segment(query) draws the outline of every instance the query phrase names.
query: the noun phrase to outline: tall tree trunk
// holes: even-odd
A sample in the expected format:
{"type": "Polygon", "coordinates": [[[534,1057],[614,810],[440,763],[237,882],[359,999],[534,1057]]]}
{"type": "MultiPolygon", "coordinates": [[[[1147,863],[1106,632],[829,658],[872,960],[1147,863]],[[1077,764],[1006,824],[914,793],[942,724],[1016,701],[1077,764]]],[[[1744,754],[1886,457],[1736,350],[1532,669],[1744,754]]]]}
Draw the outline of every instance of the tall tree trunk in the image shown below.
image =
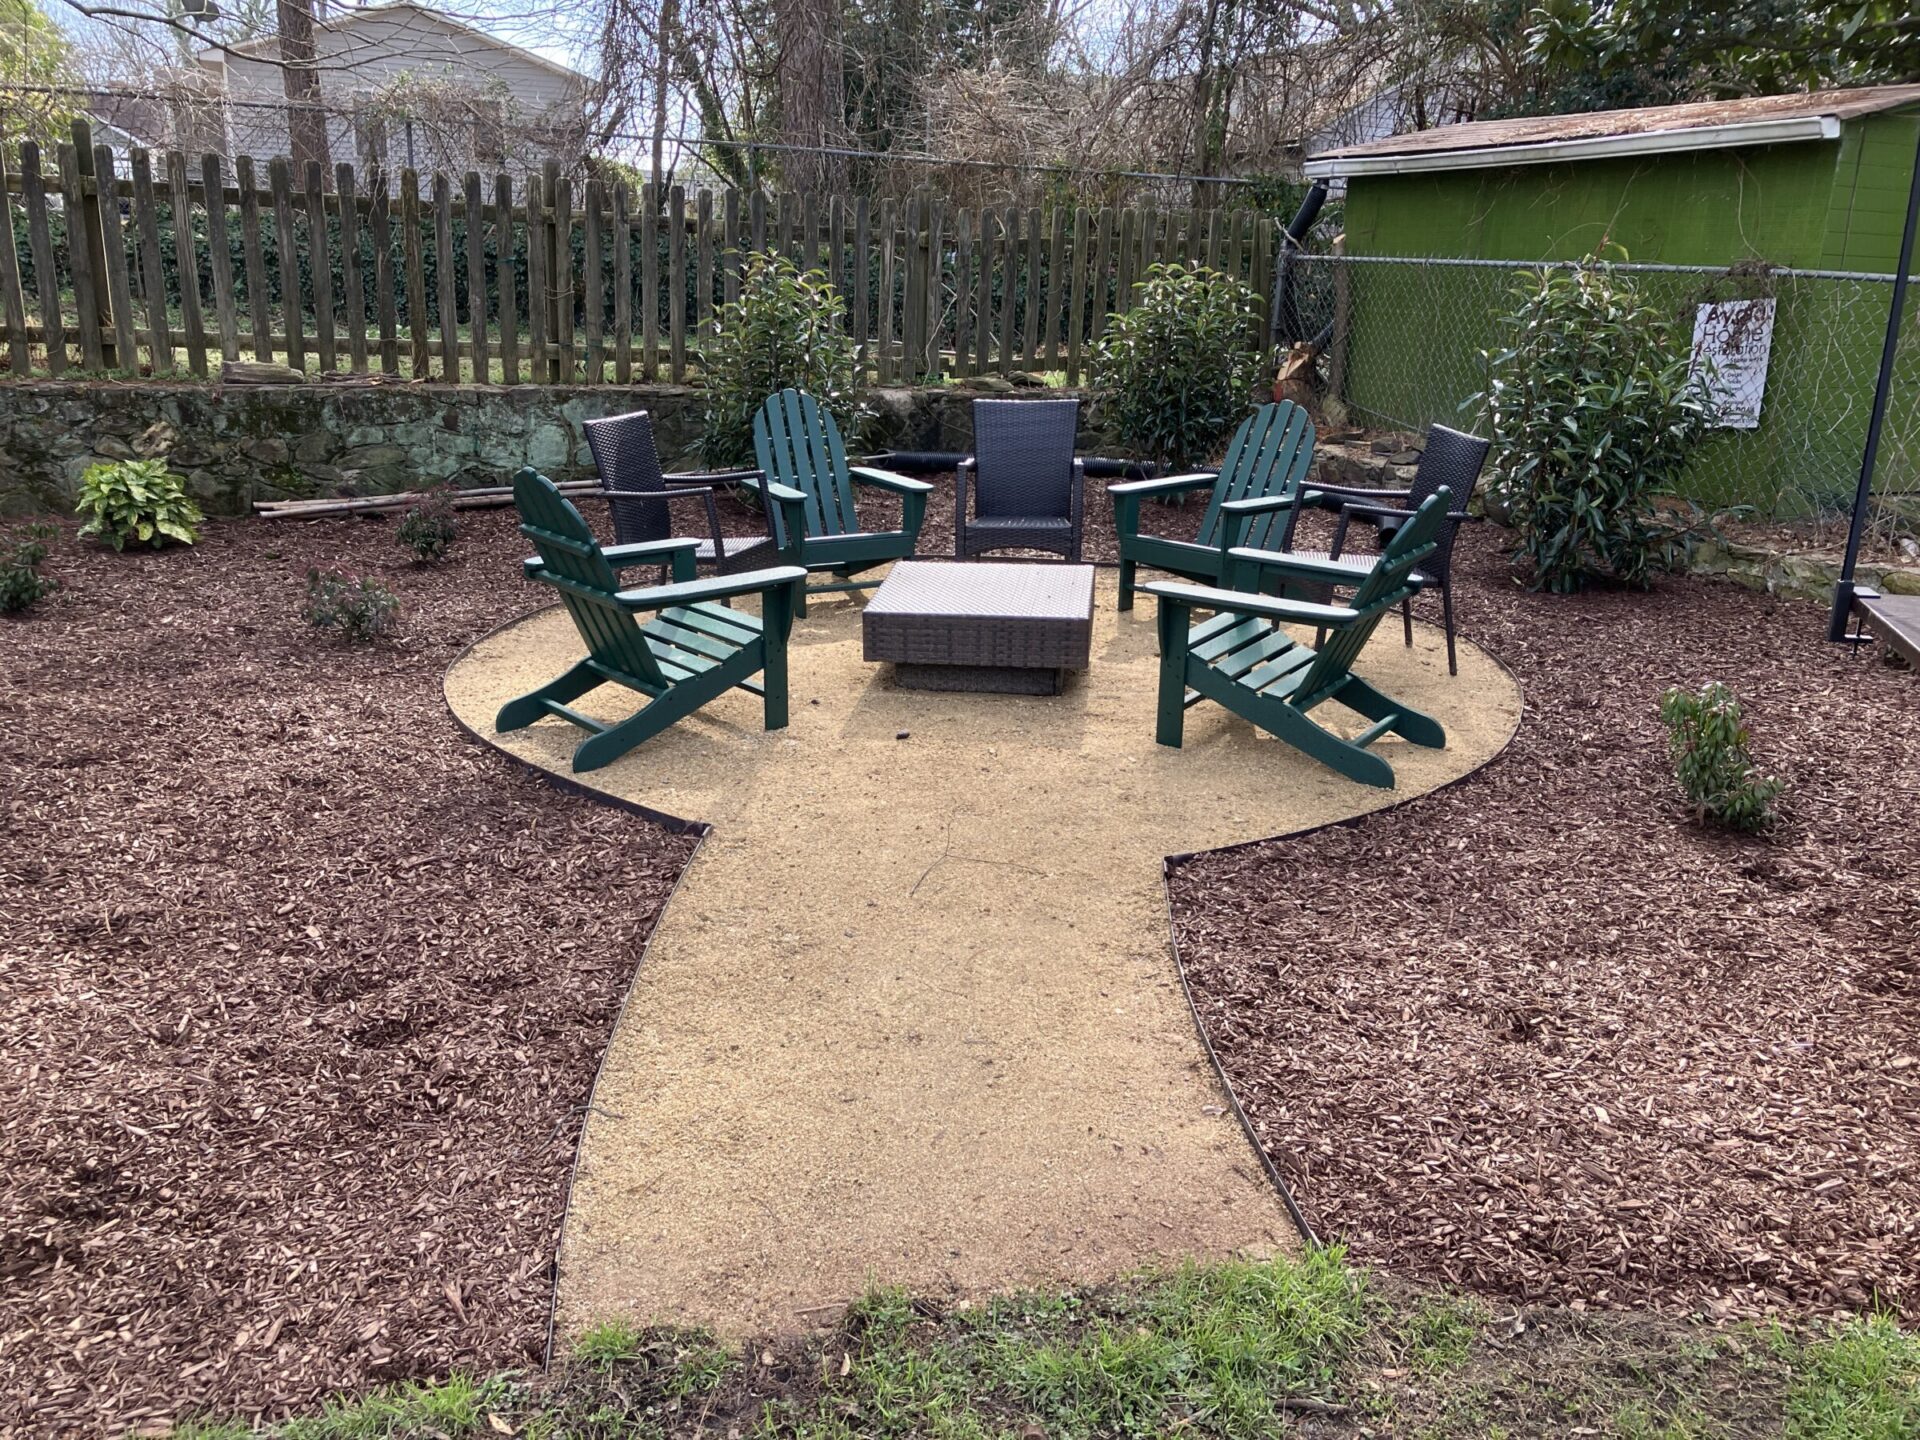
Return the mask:
{"type": "Polygon", "coordinates": [[[326,184],[332,182],[328,135],[321,101],[312,0],[275,0],[284,93],[287,103],[290,150],[297,184],[303,183],[308,161],[319,162],[326,184]]]}
{"type": "MultiPolygon", "coordinates": [[[[775,26],[778,55],[777,88],[783,142],[798,146],[841,147],[846,145],[845,100],[839,0],[775,0],[775,26]]],[[[782,169],[791,188],[802,193],[823,193],[841,189],[846,166],[842,157],[791,150],[782,155],[782,169]]]]}
{"type": "Polygon", "coordinates": [[[656,202],[664,206],[667,187],[664,172],[664,140],[667,124],[668,94],[672,79],[674,55],[678,38],[678,0],[662,0],[659,11],[658,60],[654,84],[651,180],[655,187],[656,202]]]}

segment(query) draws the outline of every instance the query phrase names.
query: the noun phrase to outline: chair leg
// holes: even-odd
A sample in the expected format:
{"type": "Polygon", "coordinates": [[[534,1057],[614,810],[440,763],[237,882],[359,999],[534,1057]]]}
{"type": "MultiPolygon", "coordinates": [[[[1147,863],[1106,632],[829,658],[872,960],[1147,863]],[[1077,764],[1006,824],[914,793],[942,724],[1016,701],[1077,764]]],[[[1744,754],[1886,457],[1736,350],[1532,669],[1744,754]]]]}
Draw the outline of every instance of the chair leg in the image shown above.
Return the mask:
{"type": "Polygon", "coordinates": [[[1185,678],[1189,649],[1189,607],[1164,599],[1158,604],[1156,617],[1160,654],[1156,739],[1159,744],[1179,749],[1183,741],[1185,705],[1185,678]]]}
{"type": "Polygon", "coordinates": [[[592,669],[588,661],[583,660],[555,679],[516,699],[506,702],[497,713],[495,724],[496,733],[502,733],[526,727],[549,714],[545,702],[552,701],[566,705],[607,682],[592,669]]]}
{"type": "Polygon", "coordinates": [[[789,720],[788,643],[793,602],[790,591],[800,591],[800,585],[780,587],[764,592],[762,607],[762,641],[764,649],[763,684],[764,728],[769,731],[786,728],[789,720]]]}
{"type": "Polygon", "coordinates": [[[1450,585],[1443,581],[1441,587],[1444,623],[1450,676],[1458,676],[1455,638],[1455,628],[1451,596],[1450,585]]]}
{"type": "Polygon", "coordinates": [[[1405,645],[1410,648],[1414,644],[1411,608],[1411,598],[1410,594],[1402,603],[1404,638],[1405,645]]]}
{"type": "Polygon", "coordinates": [[[1136,568],[1136,562],[1123,558],[1119,564],[1118,597],[1117,608],[1121,611],[1130,611],[1134,605],[1134,595],[1136,568]]]}

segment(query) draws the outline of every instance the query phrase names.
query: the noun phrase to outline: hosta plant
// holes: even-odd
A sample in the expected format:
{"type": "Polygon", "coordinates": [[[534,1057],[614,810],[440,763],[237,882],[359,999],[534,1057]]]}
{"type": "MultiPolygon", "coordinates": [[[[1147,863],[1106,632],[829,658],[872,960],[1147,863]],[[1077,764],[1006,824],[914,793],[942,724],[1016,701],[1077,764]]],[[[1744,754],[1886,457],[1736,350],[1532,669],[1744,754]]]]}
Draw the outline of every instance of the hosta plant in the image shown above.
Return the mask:
{"type": "Polygon", "coordinates": [[[856,347],[845,325],[845,309],[836,289],[819,271],[801,272],[785,257],[761,254],[751,258],[742,277],[739,299],[720,308],[716,333],[703,356],[706,410],[701,452],[708,465],[724,467],[753,463],[753,418],[767,397],[786,387],[809,393],[849,433],[860,413],[860,389],[856,347]]]}
{"type": "Polygon", "coordinates": [[[1535,588],[1568,593],[1601,579],[1645,587],[1667,550],[1654,502],[1671,492],[1713,423],[1704,383],[1689,371],[1689,347],[1672,316],[1643,299],[1629,275],[1597,260],[1576,268],[1527,271],[1515,284],[1513,310],[1501,318],[1503,347],[1483,354],[1490,378],[1482,399],[1493,444],[1488,483],[1519,533],[1517,558],[1531,562],[1535,588]]]}
{"type": "Polygon", "coordinates": [[[192,545],[197,537],[197,527],[204,518],[198,505],[187,495],[184,478],[170,471],[164,459],[144,459],[95,464],[83,472],[76,510],[86,519],[78,534],[101,539],[119,552],[130,542],[160,547],[170,540],[192,545]]]}
{"type": "Polygon", "coordinates": [[[1255,341],[1257,300],[1253,292],[1235,278],[1202,266],[1155,264],[1133,290],[1130,309],[1109,317],[1104,336],[1093,357],[1093,379],[1109,423],[1122,441],[1140,455],[1179,471],[1207,462],[1251,409],[1265,357],[1255,341]]]}
{"type": "Polygon", "coordinates": [[[399,601],[391,592],[370,577],[356,577],[337,571],[316,570],[308,571],[306,601],[302,616],[315,628],[336,630],[350,642],[366,642],[382,636],[390,630],[398,614],[399,601]]]}
{"type": "Polygon", "coordinates": [[[1773,804],[1785,786],[1780,780],[1762,775],[1754,765],[1749,749],[1750,735],[1737,698],[1726,685],[1714,681],[1695,693],[1676,687],[1667,689],[1660,702],[1660,715],[1668,731],[1669,749],[1677,779],[1697,819],[1743,832],[1766,829],[1774,820],[1773,804]]]}

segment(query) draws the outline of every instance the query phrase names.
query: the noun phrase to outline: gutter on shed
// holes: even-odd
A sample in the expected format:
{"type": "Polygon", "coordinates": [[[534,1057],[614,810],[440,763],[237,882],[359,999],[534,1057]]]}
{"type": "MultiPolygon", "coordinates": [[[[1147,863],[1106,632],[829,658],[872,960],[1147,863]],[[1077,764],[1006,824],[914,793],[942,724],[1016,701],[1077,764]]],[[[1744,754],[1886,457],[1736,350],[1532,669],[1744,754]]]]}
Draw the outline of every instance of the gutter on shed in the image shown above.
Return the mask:
{"type": "Polygon", "coordinates": [[[1440,149],[1394,154],[1373,153],[1342,156],[1339,152],[1305,161],[1304,174],[1311,179],[1417,173],[1512,166],[1820,140],[1833,141],[1841,136],[1841,121],[1833,115],[1810,115],[1608,136],[1461,149],[1440,149]]]}

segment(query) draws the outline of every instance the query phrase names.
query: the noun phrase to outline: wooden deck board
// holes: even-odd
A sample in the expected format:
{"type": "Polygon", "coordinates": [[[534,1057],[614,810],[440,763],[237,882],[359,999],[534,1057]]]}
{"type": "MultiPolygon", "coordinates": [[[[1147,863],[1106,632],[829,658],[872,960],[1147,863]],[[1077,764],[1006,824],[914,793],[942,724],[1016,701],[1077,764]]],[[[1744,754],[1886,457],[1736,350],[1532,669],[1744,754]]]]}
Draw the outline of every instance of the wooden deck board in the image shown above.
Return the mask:
{"type": "Polygon", "coordinates": [[[1874,632],[1888,645],[1899,653],[1911,664],[1920,666],[1920,596],[1902,595],[1875,595],[1871,597],[1863,594],[1855,597],[1855,608],[1874,632]]]}

